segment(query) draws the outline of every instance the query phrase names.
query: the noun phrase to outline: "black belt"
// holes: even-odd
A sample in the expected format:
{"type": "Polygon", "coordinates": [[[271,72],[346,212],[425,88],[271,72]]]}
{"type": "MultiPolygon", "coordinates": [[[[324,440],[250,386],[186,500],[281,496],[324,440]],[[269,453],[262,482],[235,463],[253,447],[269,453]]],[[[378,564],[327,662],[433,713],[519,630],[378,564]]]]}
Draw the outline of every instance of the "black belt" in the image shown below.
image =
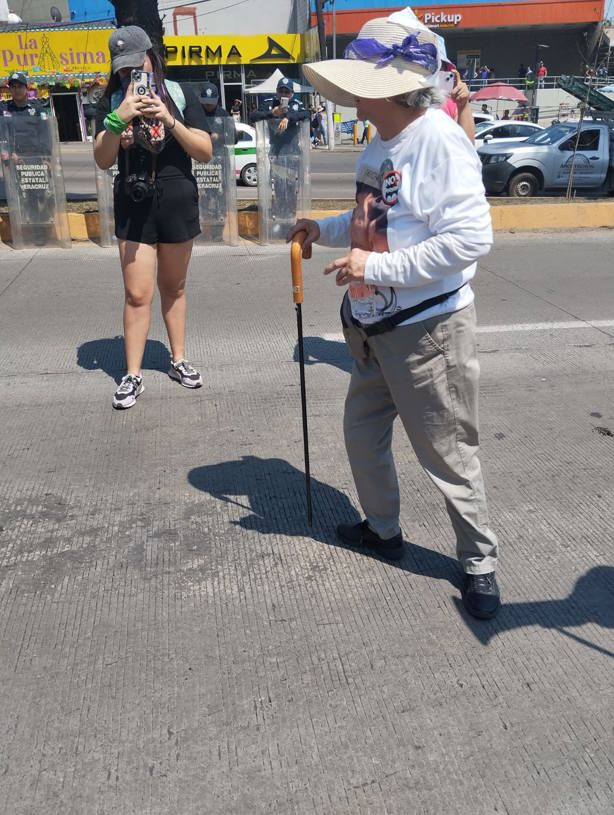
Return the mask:
{"type": "Polygon", "coordinates": [[[375,323],[364,326],[357,321],[353,320],[368,337],[389,332],[401,323],[430,308],[444,302],[462,288],[462,286],[456,289],[428,299],[408,308],[399,311],[375,323]]]}

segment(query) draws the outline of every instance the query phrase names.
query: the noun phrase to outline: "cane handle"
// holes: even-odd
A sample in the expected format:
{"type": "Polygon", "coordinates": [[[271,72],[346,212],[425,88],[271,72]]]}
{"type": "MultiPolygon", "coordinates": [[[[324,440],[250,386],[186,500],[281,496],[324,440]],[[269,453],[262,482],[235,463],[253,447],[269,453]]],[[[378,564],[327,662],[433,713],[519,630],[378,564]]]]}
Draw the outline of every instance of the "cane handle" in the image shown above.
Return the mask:
{"type": "Polygon", "coordinates": [[[308,260],[311,256],[311,245],[305,253],[303,250],[303,243],[307,235],[306,231],[302,230],[295,234],[292,240],[291,247],[291,265],[292,283],[293,303],[299,304],[303,302],[302,261],[303,256],[308,260]]]}

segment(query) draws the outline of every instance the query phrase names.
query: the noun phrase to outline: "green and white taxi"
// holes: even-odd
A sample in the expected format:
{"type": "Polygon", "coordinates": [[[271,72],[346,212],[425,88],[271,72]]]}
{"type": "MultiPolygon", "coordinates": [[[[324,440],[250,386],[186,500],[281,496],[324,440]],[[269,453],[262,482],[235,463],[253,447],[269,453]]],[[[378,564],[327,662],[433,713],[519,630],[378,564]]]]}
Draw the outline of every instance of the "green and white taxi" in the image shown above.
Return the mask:
{"type": "Polygon", "coordinates": [[[252,126],[238,122],[235,125],[236,132],[235,155],[236,178],[238,182],[251,187],[257,186],[256,137],[255,130],[252,126]]]}

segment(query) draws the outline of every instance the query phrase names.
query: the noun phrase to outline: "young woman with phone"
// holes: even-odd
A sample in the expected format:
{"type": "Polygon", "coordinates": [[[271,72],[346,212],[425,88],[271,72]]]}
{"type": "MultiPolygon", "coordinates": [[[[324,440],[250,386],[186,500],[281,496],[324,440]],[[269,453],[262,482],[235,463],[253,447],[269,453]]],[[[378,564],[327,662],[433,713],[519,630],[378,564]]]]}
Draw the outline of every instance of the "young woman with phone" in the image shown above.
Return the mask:
{"type": "Polygon", "coordinates": [[[211,159],[212,149],[207,122],[198,99],[189,88],[165,79],[165,65],[145,31],[135,25],[115,30],[109,40],[112,69],[106,92],[98,106],[94,150],[95,161],[101,169],[107,169],[118,163],[118,174],[114,183],[114,206],[115,228],[125,289],[124,330],[127,370],[114,395],[113,408],[130,409],[144,389],[141,368],[150,322],[156,279],[172,355],[169,376],[185,387],[196,388],[202,385],[201,375],[185,359],[186,304],[185,285],[194,237],[200,232],[197,185],[192,173],[191,158],[205,163],[211,159]]]}

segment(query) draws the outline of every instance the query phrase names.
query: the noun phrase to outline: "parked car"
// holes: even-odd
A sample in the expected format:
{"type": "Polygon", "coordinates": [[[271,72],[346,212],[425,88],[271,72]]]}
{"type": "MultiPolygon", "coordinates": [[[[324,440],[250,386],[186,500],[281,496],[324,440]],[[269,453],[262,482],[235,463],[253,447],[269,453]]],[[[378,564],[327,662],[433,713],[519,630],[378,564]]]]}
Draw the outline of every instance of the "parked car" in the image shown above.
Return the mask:
{"type": "Polygon", "coordinates": [[[257,174],[256,151],[256,136],[255,129],[249,125],[238,122],[235,124],[236,134],[236,141],[234,151],[235,155],[236,177],[239,182],[247,186],[253,187],[257,185],[258,181],[257,174]]]}
{"type": "Polygon", "coordinates": [[[476,147],[480,147],[486,144],[492,144],[516,142],[523,141],[538,132],[544,129],[543,126],[529,122],[509,120],[503,121],[483,122],[476,125],[476,147]]]}
{"type": "Polygon", "coordinates": [[[481,123],[486,122],[491,123],[495,121],[495,117],[491,114],[479,113],[473,113],[474,122],[476,126],[481,123]]]}
{"type": "Polygon", "coordinates": [[[542,130],[522,142],[514,144],[489,144],[479,148],[478,153],[482,162],[482,173],[484,185],[488,194],[496,194],[507,191],[511,197],[531,197],[543,190],[565,189],[568,185],[570,174],[573,167],[573,187],[580,189],[601,189],[610,194],[612,185],[610,133],[609,125],[595,121],[583,124],[578,135],[578,124],[560,123],[542,130]]]}

